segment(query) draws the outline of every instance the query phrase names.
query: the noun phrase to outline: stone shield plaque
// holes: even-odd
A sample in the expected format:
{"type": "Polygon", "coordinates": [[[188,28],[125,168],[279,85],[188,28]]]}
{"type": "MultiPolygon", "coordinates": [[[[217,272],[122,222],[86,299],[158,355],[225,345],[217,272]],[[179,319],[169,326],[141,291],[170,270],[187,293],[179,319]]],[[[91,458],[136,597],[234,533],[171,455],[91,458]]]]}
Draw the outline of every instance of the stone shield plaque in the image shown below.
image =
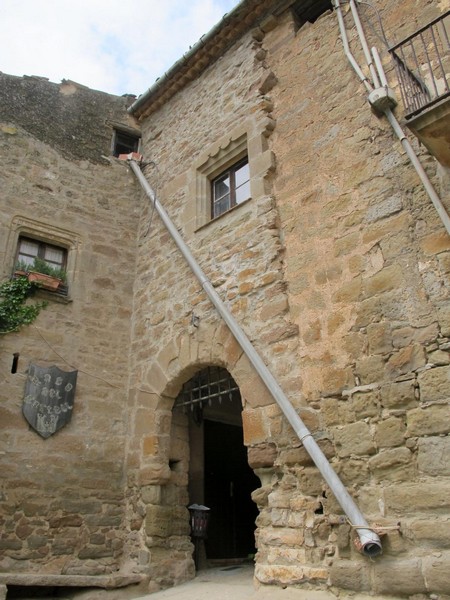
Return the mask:
{"type": "Polygon", "coordinates": [[[68,423],[71,419],[74,401],[77,375],[78,371],[63,371],[56,366],[48,367],[41,367],[30,363],[25,390],[25,394],[23,402],[23,414],[32,428],[44,438],[49,437],[68,423]]]}

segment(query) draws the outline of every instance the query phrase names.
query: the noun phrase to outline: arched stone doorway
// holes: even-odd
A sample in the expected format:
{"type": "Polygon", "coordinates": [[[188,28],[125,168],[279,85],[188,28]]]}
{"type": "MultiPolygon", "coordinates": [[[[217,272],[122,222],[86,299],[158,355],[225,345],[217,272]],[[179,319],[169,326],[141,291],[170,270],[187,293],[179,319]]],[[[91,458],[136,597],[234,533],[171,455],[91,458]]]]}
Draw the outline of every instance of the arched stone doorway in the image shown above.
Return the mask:
{"type": "Polygon", "coordinates": [[[200,557],[200,568],[209,564],[233,562],[251,557],[255,554],[255,522],[258,510],[251,498],[251,493],[260,486],[260,481],[248,464],[247,453],[243,438],[242,403],[239,388],[227,370],[221,367],[209,366],[199,371],[184,384],[173,406],[173,424],[186,428],[189,445],[188,492],[189,504],[200,504],[210,507],[208,533],[200,557]]]}

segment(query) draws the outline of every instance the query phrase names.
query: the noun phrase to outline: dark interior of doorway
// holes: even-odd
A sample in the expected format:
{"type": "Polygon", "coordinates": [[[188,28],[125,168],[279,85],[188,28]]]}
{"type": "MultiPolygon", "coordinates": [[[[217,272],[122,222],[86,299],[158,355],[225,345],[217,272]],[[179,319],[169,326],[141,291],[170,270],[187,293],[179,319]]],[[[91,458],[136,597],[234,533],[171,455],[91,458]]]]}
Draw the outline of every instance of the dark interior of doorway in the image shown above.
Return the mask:
{"type": "Polygon", "coordinates": [[[208,536],[205,542],[207,560],[249,558],[255,554],[255,522],[258,512],[257,507],[251,498],[251,492],[260,486],[259,480],[248,464],[247,453],[243,441],[243,429],[238,426],[204,419],[204,451],[205,463],[204,467],[205,505],[211,508],[208,527],[208,536]]]}

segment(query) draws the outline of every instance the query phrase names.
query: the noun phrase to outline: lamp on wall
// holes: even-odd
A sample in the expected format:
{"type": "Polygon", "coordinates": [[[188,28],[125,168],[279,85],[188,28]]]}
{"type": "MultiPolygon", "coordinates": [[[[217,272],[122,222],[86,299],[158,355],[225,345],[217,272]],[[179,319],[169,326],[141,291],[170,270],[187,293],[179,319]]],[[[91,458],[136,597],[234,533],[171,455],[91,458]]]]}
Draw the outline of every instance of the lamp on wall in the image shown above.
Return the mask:
{"type": "Polygon", "coordinates": [[[210,513],[210,508],[203,505],[195,504],[191,504],[188,508],[190,514],[191,536],[193,539],[195,551],[194,552],[195,569],[198,570],[199,562],[199,553],[201,540],[207,538],[207,530],[210,513]]]}

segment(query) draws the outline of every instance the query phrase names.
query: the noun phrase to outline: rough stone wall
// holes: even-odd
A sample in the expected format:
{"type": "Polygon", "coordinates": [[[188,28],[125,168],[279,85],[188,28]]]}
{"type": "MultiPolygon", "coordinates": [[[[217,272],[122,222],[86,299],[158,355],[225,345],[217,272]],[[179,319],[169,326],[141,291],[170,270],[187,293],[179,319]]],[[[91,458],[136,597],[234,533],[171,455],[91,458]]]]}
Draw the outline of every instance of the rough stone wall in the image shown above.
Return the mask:
{"type": "MultiPolygon", "coordinates": [[[[448,237],[415,172],[386,123],[370,111],[362,88],[343,54],[335,15],[328,14],[297,31],[288,11],[276,20],[270,19],[246,37],[199,78],[142,123],[145,159],[156,162],[144,170],[172,218],[218,291],[269,366],[372,525],[380,528],[385,554],[373,562],[361,556],[353,545],[355,534],[308,456],[209,304],[155,214],[142,222],[134,314],[133,379],[142,384],[135,391],[129,458],[130,487],[145,490],[135,509],[171,524],[161,533],[150,527],[145,543],[155,584],[165,584],[170,556],[177,555],[179,570],[168,573],[173,582],[189,573],[189,552],[180,511],[185,501],[183,478],[169,470],[171,405],[183,382],[204,365],[225,365],[240,386],[244,405],[244,432],[250,463],[263,483],[253,495],[259,509],[255,577],[262,583],[282,585],[317,585],[394,595],[448,594],[448,470],[444,458],[448,443],[448,369],[449,362],[448,237]],[[200,229],[194,227],[197,200],[191,183],[203,155],[216,156],[224,146],[216,141],[245,123],[253,140],[264,130],[261,152],[273,152],[261,196],[200,229]],[[179,486],[179,500],[164,500],[164,491],[179,486]],[[192,312],[201,319],[197,328],[191,325],[192,312]]],[[[397,4],[387,0],[378,3],[389,36],[409,33],[435,16],[438,9],[434,2],[397,4]],[[406,30],[405,14],[410,15],[410,31],[406,30]]],[[[434,160],[423,153],[422,160],[436,184],[434,160]]],[[[368,8],[363,18],[375,19],[368,8]]]]}
{"type": "MultiPolygon", "coordinates": [[[[287,14],[261,42],[267,51],[266,60],[279,81],[271,93],[276,126],[270,142],[278,163],[274,188],[286,249],[286,274],[292,318],[299,328],[298,364],[301,372],[303,398],[316,415],[310,424],[332,463],[370,522],[381,527],[384,555],[373,562],[363,558],[353,546],[354,531],[339,517],[341,511],[301,448],[294,450],[295,440],[276,440],[280,452],[274,464],[280,481],[260,506],[265,528],[260,527],[257,577],[264,582],[298,582],[315,579],[352,590],[401,595],[450,592],[448,540],[449,470],[443,458],[448,450],[449,313],[448,266],[450,240],[415,172],[386,121],[373,114],[365,100],[365,91],[343,55],[335,15],[328,15],[296,32],[287,14]]],[[[402,3],[378,2],[388,38],[403,37],[440,14],[436,3],[402,3]]],[[[435,160],[421,152],[423,163],[437,186],[435,160]]],[[[375,22],[372,9],[362,7],[362,21],[368,31],[375,22]]],[[[350,36],[354,53],[362,60],[352,28],[350,36]]],[[[393,87],[395,83],[387,54],[383,53],[393,87]]],[[[370,42],[380,44],[372,35],[370,42]]]]}
{"type": "MultiPolygon", "coordinates": [[[[139,199],[133,178],[125,165],[100,157],[108,148],[102,104],[110,101],[68,83],[59,87],[39,80],[11,82],[15,95],[35,87],[46,105],[63,103],[55,133],[41,126],[49,114],[28,114],[23,101],[19,119],[12,110],[0,129],[4,169],[0,173],[3,198],[0,245],[4,278],[12,273],[14,240],[20,227],[49,227],[54,235],[69,239],[69,302],[51,302],[32,328],[1,339],[2,389],[1,569],[89,575],[114,572],[123,565],[149,573],[152,591],[194,575],[187,511],[188,446],[186,422],[172,415],[172,404],[183,383],[205,365],[224,365],[241,388],[244,434],[250,463],[262,481],[253,497],[259,508],[255,577],[263,584],[327,586],[394,596],[448,595],[448,452],[449,306],[448,302],[449,240],[414,171],[386,123],[371,112],[360,87],[342,52],[335,16],[329,14],[297,31],[288,11],[248,33],[200,77],[142,123],[145,173],[199,262],[280,383],[371,523],[382,528],[384,555],[372,562],[362,557],[353,546],[354,532],[283,416],[213,308],[146,200],[139,199]],[[70,424],[46,442],[28,429],[20,410],[28,361],[80,368],[74,415],[70,424]],[[252,177],[252,200],[206,225],[203,188],[213,165],[229,159],[245,138],[252,177]],[[83,124],[79,144],[65,139],[64,116],[79,106],[77,93],[90,99],[75,123],[84,123],[93,109],[102,125],[91,137],[83,124]],[[10,373],[13,352],[20,352],[19,373],[10,373]]],[[[377,3],[389,35],[403,35],[432,18],[443,3],[383,0],[377,3]]],[[[421,158],[434,180],[435,163],[425,153],[421,158]]],[[[119,110],[106,118],[118,121],[126,99],[119,99],[119,110]]],[[[374,20],[373,12],[366,6],[363,18],[374,20]]]]}
{"type": "MultiPolygon", "coordinates": [[[[35,322],[18,333],[0,336],[1,383],[0,434],[1,457],[0,508],[0,568],[2,572],[78,575],[96,575],[117,572],[126,557],[124,478],[123,466],[125,447],[128,362],[139,200],[134,182],[125,165],[113,159],[99,164],[89,161],[84,144],[77,149],[72,139],[71,151],[63,156],[57,147],[66,143],[65,139],[56,140],[58,128],[49,134],[48,143],[21,127],[22,111],[13,112],[13,104],[29,101],[28,97],[17,98],[17,81],[8,89],[8,77],[2,79],[2,118],[10,110],[10,119],[0,122],[1,182],[0,252],[2,281],[12,275],[18,230],[24,225],[28,234],[36,229],[43,238],[51,241],[56,234],[69,242],[69,297],[61,298],[46,294],[48,305],[35,322]],[[47,439],[41,438],[22,417],[22,403],[28,365],[31,361],[44,366],[55,364],[63,370],[79,369],[73,414],[70,423],[47,439]],[[20,353],[17,373],[11,374],[13,353],[20,353]]],[[[111,128],[105,126],[101,95],[91,92],[97,113],[80,117],[92,131],[100,130],[100,137],[111,137],[111,128]]],[[[59,87],[40,80],[42,94],[36,93],[37,99],[59,87]]],[[[116,119],[124,112],[123,99],[116,98],[116,119]]],[[[53,120],[49,119],[39,127],[52,131],[53,120]]],[[[96,148],[98,158],[108,148],[96,148]]],[[[89,135],[86,130],[77,132],[81,137],[89,135]]]]}
{"type": "Polygon", "coordinates": [[[65,158],[79,160],[85,159],[95,163],[103,163],[110,154],[112,134],[111,128],[115,125],[120,125],[134,129],[136,125],[134,119],[127,114],[126,110],[133,100],[134,96],[117,97],[100,91],[95,91],[70,80],[65,80],[60,84],[49,82],[46,78],[33,76],[16,77],[0,72],[0,104],[2,108],[2,120],[18,124],[33,136],[58,150],[65,158]]]}
{"type": "MultiPolygon", "coordinates": [[[[270,193],[273,164],[267,141],[273,128],[264,94],[271,84],[270,74],[254,56],[260,47],[248,34],[241,42],[143,125],[143,143],[144,161],[155,161],[143,169],[162,202],[217,290],[268,362],[276,355],[271,364],[287,390],[297,388],[296,370],[291,357],[295,354],[297,328],[290,322],[282,265],[283,250],[277,225],[277,213],[270,193]],[[198,166],[225,151],[231,139],[246,135],[249,155],[253,153],[254,199],[203,227],[196,227],[199,208],[195,190],[198,166]]],[[[169,463],[175,448],[170,446],[171,405],[182,384],[201,368],[210,364],[225,365],[241,388],[248,435],[265,440],[267,432],[251,433],[251,423],[258,406],[270,404],[272,412],[279,412],[246,359],[242,355],[156,215],[149,209],[147,218],[142,222],[136,282],[132,357],[133,381],[137,382],[135,411],[131,419],[128,474],[131,486],[143,487],[141,510],[147,514],[147,532],[146,543],[152,581],[164,586],[169,578],[176,581],[192,572],[192,547],[187,536],[186,487],[188,474],[170,472],[169,463]],[[154,530],[163,520],[170,523],[161,534],[154,530]],[[172,558],[184,554],[184,571],[172,558]],[[200,319],[198,328],[190,325],[193,312],[200,319]]]]}

